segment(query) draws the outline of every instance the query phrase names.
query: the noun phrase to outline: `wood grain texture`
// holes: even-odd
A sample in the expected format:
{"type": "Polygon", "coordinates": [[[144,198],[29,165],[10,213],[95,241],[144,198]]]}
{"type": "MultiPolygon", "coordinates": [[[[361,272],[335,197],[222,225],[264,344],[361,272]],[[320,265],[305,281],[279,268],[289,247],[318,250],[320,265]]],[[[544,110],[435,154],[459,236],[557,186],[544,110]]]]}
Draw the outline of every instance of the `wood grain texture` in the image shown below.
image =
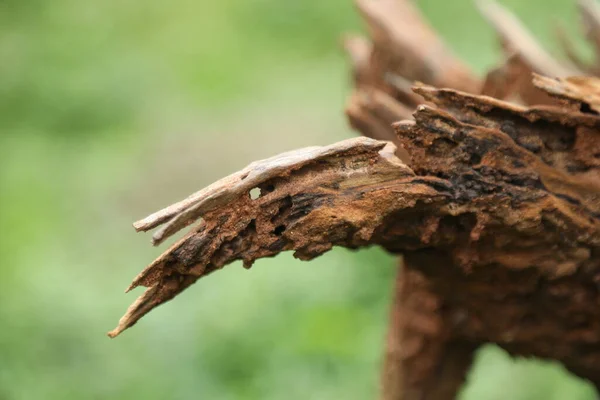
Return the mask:
{"type": "MultiPolygon", "coordinates": [[[[200,279],[239,259],[248,269],[259,259],[290,250],[301,260],[310,260],[337,246],[353,249],[376,245],[405,258],[398,274],[383,367],[381,396],[383,400],[453,399],[464,380],[476,348],[483,343],[496,343],[512,354],[559,360],[566,368],[600,387],[600,85],[595,77],[566,77],[580,70],[550,57],[511,13],[492,1],[479,6],[501,38],[506,53],[503,62],[481,80],[456,58],[408,0],[357,0],[358,8],[368,25],[370,38],[350,34],[342,40],[350,59],[355,90],[347,102],[346,113],[351,126],[365,136],[327,146],[302,149],[257,162],[134,224],[137,231],[157,229],[152,238],[155,246],[187,226],[189,231],[134,279],[128,290],[142,285],[148,289],[130,307],[110,336],[117,336],[158,305],[170,300],[200,279]]],[[[596,6],[585,0],[580,5],[591,41],[596,37],[596,6]]]]}

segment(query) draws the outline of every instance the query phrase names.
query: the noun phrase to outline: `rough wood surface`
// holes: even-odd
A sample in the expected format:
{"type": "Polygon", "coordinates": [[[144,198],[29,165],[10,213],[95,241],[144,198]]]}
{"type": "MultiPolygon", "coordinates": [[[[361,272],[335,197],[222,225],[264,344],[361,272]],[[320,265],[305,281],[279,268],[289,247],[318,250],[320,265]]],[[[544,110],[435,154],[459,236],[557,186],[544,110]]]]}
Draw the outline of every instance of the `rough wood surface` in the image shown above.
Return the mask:
{"type": "Polygon", "coordinates": [[[357,7],[366,22],[373,44],[373,50],[371,56],[371,69],[370,84],[376,87],[387,87],[384,78],[386,72],[391,72],[411,80],[425,81],[435,85],[455,87],[467,91],[475,90],[479,84],[478,80],[466,65],[452,53],[436,33],[423,18],[412,0],[356,0],[357,7]]]}
{"type": "Polygon", "coordinates": [[[382,376],[382,399],[444,399],[453,398],[463,382],[466,373],[470,366],[477,343],[454,339],[445,328],[442,311],[445,303],[436,292],[429,279],[420,271],[412,265],[409,258],[399,267],[388,329],[386,356],[382,376]]]}
{"type": "MultiPolygon", "coordinates": [[[[450,52],[409,0],[357,0],[357,5],[368,25],[370,37],[347,35],[342,42],[350,58],[355,89],[345,108],[351,126],[368,138],[351,139],[329,146],[303,149],[260,161],[134,224],[138,232],[158,228],[152,237],[155,245],[191,224],[189,232],[135,278],[129,289],[147,287],[109,335],[114,337],[130,327],[153,308],[175,297],[197,280],[239,259],[249,269],[255,260],[289,250],[302,260],[310,260],[337,245],[353,249],[375,244],[404,257],[404,265],[399,271],[391,314],[382,380],[382,400],[409,400],[452,399],[465,378],[474,350],[483,343],[496,343],[513,354],[560,360],[566,368],[600,387],[600,136],[600,85],[595,77],[566,77],[579,69],[550,57],[512,14],[493,1],[478,6],[501,38],[506,59],[481,80],[450,52]]],[[[590,42],[600,44],[598,4],[582,0],[580,5],[590,42]]],[[[594,63],[584,71],[600,70],[594,63]]]]}
{"type": "MultiPolygon", "coordinates": [[[[566,77],[580,73],[597,74],[600,70],[600,6],[596,0],[580,0],[579,5],[586,36],[595,49],[596,59],[592,64],[582,61],[577,53],[574,45],[564,32],[559,32],[559,39],[571,63],[558,61],[542,48],[516,16],[495,1],[477,1],[478,9],[498,35],[504,54],[504,60],[481,80],[471,73],[459,72],[458,77],[468,76],[466,87],[460,83],[463,79],[435,79],[434,75],[422,73],[416,77],[410,65],[423,65],[423,61],[409,57],[408,67],[391,61],[394,57],[387,55],[403,51],[405,46],[389,46],[384,34],[371,34],[372,64],[362,63],[363,76],[376,77],[355,83],[357,92],[369,91],[369,84],[387,92],[399,103],[410,110],[423,103],[441,108],[461,122],[497,130],[509,136],[519,146],[532,153],[545,164],[563,172],[569,181],[573,175],[581,185],[598,182],[598,128],[596,116],[598,91],[595,78],[566,77]],[[416,99],[410,89],[415,79],[441,89],[421,85],[417,90],[425,99],[416,99]],[[477,93],[496,98],[479,97],[477,93]],[[535,74],[547,74],[551,79],[535,74]],[[533,107],[525,107],[520,104],[529,104],[533,107]],[[497,101],[507,99],[512,103],[497,101]]],[[[422,369],[417,368],[389,367],[398,362],[397,353],[398,342],[405,334],[405,328],[391,319],[382,384],[382,395],[384,400],[432,398],[453,398],[453,394],[427,393],[426,388],[437,385],[445,387],[458,387],[465,377],[459,373],[449,376],[454,382],[434,382],[437,375],[434,367],[429,374],[423,372],[415,384],[413,371],[422,369]]],[[[363,135],[372,136],[376,125],[380,133],[385,131],[372,103],[369,109],[369,124],[357,123],[348,112],[351,125],[363,135]]],[[[415,37],[429,37],[423,43],[424,48],[431,48],[430,43],[440,43],[431,29],[413,9],[409,14],[420,31],[429,32],[415,37]]],[[[413,357],[424,364],[443,366],[446,357],[424,350],[413,357]]],[[[419,259],[405,257],[407,264],[405,270],[422,270],[427,265],[420,265],[419,259]]],[[[400,302],[395,302],[392,314],[407,313],[400,302]]],[[[351,96],[348,107],[357,110],[365,109],[351,96]]],[[[403,287],[408,292],[422,290],[416,285],[403,287]]],[[[408,2],[396,2],[395,7],[412,7],[408,2]]],[[[378,1],[372,1],[370,7],[385,9],[378,1]]],[[[382,20],[375,23],[387,32],[386,22],[382,20]]],[[[402,160],[412,166],[410,157],[403,153],[402,160]]],[[[404,147],[400,138],[393,138],[399,149],[404,147]]],[[[459,366],[466,356],[455,359],[455,365],[459,366]]],[[[442,59],[451,53],[444,49],[442,59]]],[[[438,349],[445,341],[439,337],[438,349]]],[[[403,29],[403,24],[397,24],[394,29],[403,29]]],[[[452,58],[450,64],[461,65],[452,58]]],[[[452,265],[448,259],[439,262],[452,265]]],[[[411,295],[398,293],[395,297],[411,295]]],[[[369,26],[374,23],[367,19],[369,26]]]]}
{"type": "MultiPolygon", "coordinates": [[[[394,145],[365,138],[352,139],[327,147],[306,149],[259,162],[136,224],[136,229],[147,229],[165,223],[153,238],[158,242],[191,223],[198,222],[188,234],[137,276],[130,288],[144,285],[149,289],[134,303],[111,336],[133,325],[141,316],[184,290],[198,279],[238,259],[248,268],[257,259],[293,249],[297,258],[309,260],[336,246],[357,247],[377,244],[391,252],[406,254],[407,271],[414,270],[424,277],[431,300],[420,300],[406,322],[401,339],[404,364],[411,365],[403,390],[421,391],[449,350],[452,354],[458,344],[472,350],[474,344],[492,341],[514,353],[557,359],[573,372],[597,382],[600,378],[600,315],[598,285],[600,278],[600,187],[595,176],[569,174],[570,157],[585,160],[582,155],[572,154],[576,140],[564,141],[557,151],[565,153],[558,160],[538,154],[527,142],[519,142],[520,132],[540,121],[567,127],[585,126],[599,134],[600,116],[578,112],[562,114],[560,109],[546,108],[525,109],[482,97],[463,95],[454,91],[420,87],[415,90],[439,106],[419,106],[413,120],[394,124],[399,140],[410,155],[409,167],[394,155],[394,145]],[[433,318],[428,318],[422,307],[428,303],[435,304],[433,318]],[[495,117],[514,127],[504,133],[495,117]],[[258,186],[261,195],[253,200],[249,193],[258,186]],[[447,101],[454,108],[442,110],[447,101]]],[[[526,135],[537,138],[548,148],[544,134],[550,130],[529,130],[526,135]]],[[[419,292],[414,284],[403,296],[411,297],[419,292]]]]}
{"type": "Polygon", "coordinates": [[[528,104],[552,104],[551,99],[542,92],[536,90],[531,83],[531,73],[537,73],[554,77],[561,77],[577,75],[582,73],[577,67],[556,59],[549,54],[537,41],[534,37],[518,19],[515,15],[495,1],[489,0],[480,0],[476,2],[481,13],[498,34],[503,49],[507,55],[506,62],[512,64],[512,71],[517,73],[513,76],[517,83],[514,88],[524,102],[528,104]]]}
{"type": "Polygon", "coordinates": [[[595,0],[578,0],[578,4],[583,23],[583,27],[585,32],[586,37],[591,44],[595,47],[596,55],[596,66],[591,70],[598,73],[600,65],[598,65],[600,61],[600,4],[595,0]]]}
{"type": "Polygon", "coordinates": [[[142,285],[149,288],[130,308],[111,336],[115,336],[153,308],[172,298],[198,279],[236,260],[243,260],[245,266],[250,267],[255,259],[274,255],[286,250],[296,250],[295,255],[302,259],[310,259],[328,250],[337,243],[357,247],[366,244],[382,217],[374,202],[387,200],[391,209],[402,206],[403,202],[410,203],[436,194],[424,184],[419,184],[399,198],[382,197],[387,182],[402,185],[414,178],[414,173],[393,155],[395,148],[392,144],[365,138],[354,138],[331,146],[307,148],[257,162],[189,197],[134,224],[137,230],[147,230],[165,224],[153,236],[153,243],[158,243],[184,227],[201,219],[189,233],[137,276],[128,290],[142,285]],[[350,215],[338,215],[338,209],[347,205],[350,215]],[[260,195],[253,199],[251,195],[252,190],[260,190],[260,195]]]}
{"type": "MultiPolygon", "coordinates": [[[[453,276],[456,286],[471,278],[490,279],[497,274],[524,293],[538,286],[572,285],[573,292],[587,293],[579,278],[598,272],[596,255],[600,241],[598,226],[600,187],[595,179],[567,175],[566,169],[543,160],[508,134],[476,121],[463,122],[439,108],[420,106],[414,115],[415,120],[395,124],[399,139],[410,155],[410,168],[393,155],[393,145],[368,139],[352,139],[329,147],[305,149],[256,163],[185,200],[137,223],[137,229],[148,229],[163,221],[166,226],[154,235],[155,242],[202,218],[190,232],[136,278],[130,288],[140,285],[150,288],[130,310],[115,333],[131,325],[145,312],[171,298],[199,278],[240,258],[248,268],[256,259],[292,249],[300,259],[312,259],[336,245],[353,248],[373,244],[410,257],[442,258],[449,268],[430,268],[426,273],[443,276],[445,288],[453,276]],[[255,186],[261,189],[260,197],[252,199],[249,193],[255,186]],[[510,281],[512,274],[520,279],[525,274],[530,279],[510,281]]],[[[554,332],[560,332],[560,348],[576,353],[582,337],[567,334],[560,317],[570,318],[580,299],[560,299],[567,313],[552,307],[552,315],[546,315],[533,304],[521,302],[510,318],[529,317],[555,323],[554,332]]],[[[501,329],[496,333],[479,320],[483,311],[493,318],[489,326],[495,326],[502,313],[489,313],[490,307],[507,305],[485,296],[473,281],[460,295],[473,289],[481,298],[475,311],[470,304],[453,304],[479,316],[460,330],[464,336],[479,340],[505,334],[501,329]]],[[[569,116],[589,125],[600,124],[600,117],[590,114],[574,113],[569,116]]],[[[596,307],[577,313],[586,324],[600,319],[596,307]]],[[[543,342],[526,343],[532,352],[552,353],[543,342]]],[[[510,342],[526,341],[531,332],[522,327],[523,339],[517,331],[511,334],[510,342]]],[[[521,115],[508,115],[501,119],[517,125],[521,115]]],[[[419,88],[418,92],[431,96],[445,92],[419,88]]],[[[597,354],[589,353],[587,358],[600,362],[597,354]]],[[[485,111],[488,99],[479,98],[485,111]]],[[[599,341],[600,336],[588,337],[584,340],[599,341]]],[[[445,301],[453,297],[451,292],[444,295],[445,301]]],[[[562,122],[573,124],[565,115],[562,122]]]]}
{"type": "Polygon", "coordinates": [[[479,0],[476,3],[481,13],[495,30],[499,36],[505,50],[516,54],[521,61],[531,69],[531,71],[551,76],[566,76],[577,75],[580,71],[557,60],[545,51],[538,43],[534,37],[516,17],[504,7],[495,1],[489,0],[479,0]]]}
{"type": "Polygon", "coordinates": [[[533,84],[540,89],[545,91],[552,96],[562,101],[563,107],[567,106],[571,106],[575,111],[600,112],[600,79],[593,77],[582,77],[550,78],[534,74],[533,79],[533,84]]]}

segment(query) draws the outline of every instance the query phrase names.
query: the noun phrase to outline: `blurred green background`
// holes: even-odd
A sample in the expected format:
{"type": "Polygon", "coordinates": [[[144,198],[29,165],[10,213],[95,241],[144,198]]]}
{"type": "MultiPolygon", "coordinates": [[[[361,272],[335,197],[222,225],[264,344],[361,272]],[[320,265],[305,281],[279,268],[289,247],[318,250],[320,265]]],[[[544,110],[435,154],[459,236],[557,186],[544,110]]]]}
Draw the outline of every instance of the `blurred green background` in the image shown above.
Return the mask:
{"type": "MultiPolygon", "coordinates": [[[[218,1],[160,0],[0,0],[0,399],[375,399],[395,264],[394,258],[375,249],[354,253],[337,249],[308,264],[295,260],[288,254],[259,262],[248,272],[236,264],[201,282],[174,301],[156,310],[130,331],[113,341],[105,336],[137,294],[123,295],[123,289],[141,268],[162,250],[150,247],[148,235],[134,233],[131,222],[194,191],[252,161],[301,146],[329,143],[352,135],[341,112],[349,88],[348,69],[337,40],[342,32],[363,30],[351,0],[222,0],[218,1]]],[[[512,360],[497,347],[487,346],[479,354],[461,399],[595,399],[592,386],[565,373],[560,365],[529,360],[512,360]]],[[[499,60],[496,40],[469,0],[420,0],[418,5],[459,55],[481,72],[499,60]]],[[[512,0],[503,2],[523,18],[543,43],[552,44],[552,23],[560,20],[574,36],[578,32],[575,6],[571,0],[512,0]]]]}

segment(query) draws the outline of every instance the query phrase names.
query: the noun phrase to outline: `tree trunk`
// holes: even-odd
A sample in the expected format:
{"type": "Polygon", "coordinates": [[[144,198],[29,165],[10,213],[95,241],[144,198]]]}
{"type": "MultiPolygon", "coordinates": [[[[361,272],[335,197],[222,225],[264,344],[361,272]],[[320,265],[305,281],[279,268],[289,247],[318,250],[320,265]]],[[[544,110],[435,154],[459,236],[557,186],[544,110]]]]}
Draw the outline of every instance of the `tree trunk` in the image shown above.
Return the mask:
{"type": "Polygon", "coordinates": [[[470,366],[477,344],[454,336],[445,326],[452,326],[452,321],[444,321],[444,300],[435,290],[428,278],[422,273],[419,267],[410,264],[415,261],[409,259],[399,268],[388,333],[382,382],[382,399],[438,399],[453,398],[464,382],[466,374],[470,366]]]}

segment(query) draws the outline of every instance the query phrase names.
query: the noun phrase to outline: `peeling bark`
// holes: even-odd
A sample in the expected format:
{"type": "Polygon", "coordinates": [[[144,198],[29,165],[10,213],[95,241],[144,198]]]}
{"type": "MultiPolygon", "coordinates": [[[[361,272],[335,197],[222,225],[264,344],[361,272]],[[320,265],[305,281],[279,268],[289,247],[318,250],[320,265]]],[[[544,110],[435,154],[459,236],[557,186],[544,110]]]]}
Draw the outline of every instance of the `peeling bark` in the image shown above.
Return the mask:
{"type": "MultiPolygon", "coordinates": [[[[416,91],[441,106],[445,95],[450,95],[457,114],[462,102],[473,103],[464,123],[439,107],[419,106],[412,121],[395,123],[398,138],[410,156],[409,167],[394,155],[394,145],[365,138],[351,139],[329,147],[304,149],[259,162],[136,224],[136,229],[145,230],[165,224],[153,237],[156,244],[187,225],[198,222],[187,235],[136,277],[130,288],[142,285],[149,288],[131,307],[112,336],[133,325],[146,312],[172,298],[200,278],[238,259],[248,268],[257,259],[291,249],[299,259],[309,260],[336,246],[355,248],[376,244],[394,253],[404,253],[407,260],[405,276],[424,276],[423,290],[413,283],[410,290],[401,291],[403,308],[401,341],[403,365],[410,365],[410,373],[403,376],[404,390],[424,390],[448,354],[454,354],[457,348],[470,349],[461,353],[466,361],[475,345],[487,341],[497,342],[516,354],[554,358],[579,375],[596,380],[600,363],[600,314],[598,309],[599,251],[600,187],[595,179],[567,174],[568,167],[544,160],[490,122],[476,119],[495,108],[503,112],[501,119],[518,126],[543,114],[545,122],[597,126],[600,116],[573,112],[566,117],[549,108],[526,110],[474,96],[420,87],[416,91]],[[250,190],[260,188],[260,197],[251,199],[250,190]]],[[[448,366],[455,362],[456,355],[449,357],[448,366]]],[[[457,384],[445,379],[444,383],[456,388],[457,384]]]]}
{"type": "Polygon", "coordinates": [[[362,138],[355,138],[330,146],[303,149],[251,164],[245,169],[218,182],[178,203],[148,217],[134,224],[137,230],[148,230],[164,224],[152,237],[155,245],[191,223],[201,220],[189,233],[137,276],[128,290],[142,285],[149,288],[130,309],[111,337],[134,324],[138,319],[153,308],[172,298],[200,278],[236,260],[242,260],[248,269],[257,258],[272,256],[286,250],[294,250],[297,258],[308,260],[326,252],[335,244],[355,248],[367,245],[384,216],[381,207],[387,208],[389,213],[422,202],[431,202],[442,196],[428,186],[429,178],[410,185],[416,175],[394,155],[395,147],[385,142],[362,138]],[[260,196],[254,199],[249,195],[254,188],[260,188],[260,196]],[[347,213],[338,213],[342,207],[347,213]]]}
{"type": "MultiPolygon", "coordinates": [[[[580,60],[567,36],[559,32],[559,39],[572,64],[558,61],[548,54],[514,15],[496,2],[484,1],[477,2],[478,8],[499,36],[505,56],[504,61],[481,80],[469,73],[467,88],[456,84],[460,79],[437,80],[425,75],[414,77],[413,69],[429,70],[422,59],[416,61],[416,68],[391,63],[373,51],[372,59],[380,61],[362,67],[371,71],[372,85],[391,94],[397,102],[411,109],[423,103],[441,108],[463,123],[494,129],[506,134],[519,146],[532,153],[544,163],[564,173],[570,182],[573,175],[579,185],[598,182],[597,160],[600,153],[596,138],[598,131],[596,116],[598,86],[593,78],[567,78],[565,76],[585,73],[600,74],[600,29],[600,6],[594,0],[580,0],[579,5],[587,37],[596,49],[596,61],[589,65],[580,60]],[[415,99],[411,89],[414,79],[442,89],[422,85],[415,90],[425,99],[415,99]],[[477,92],[495,99],[476,96],[477,92]],[[535,73],[548,75],[554,78],[546,78],[535,73]],[[508,98],[512,103],[500,101],[508,98]],[[523,103],[534,106],[524,108],[523,103]]],[[[403,372],[403,368],[389,368],[397,359],[393,337],[401,338],[403,334],[401,327],[391,319],[383,383],[383,399],[388,400],[420,398],[398,389],[403,387],[407,372],[403,372]]],[[[356,124],[351,117],[352,126],[368,137],[374,131],[370,128],[380,122],[370,110],[370,124],[356,124]]],[[[425,363],[430,359],[441,365],[444,360],[434,354],[422,353],[417,357],[425,363]]],[[[372,34],[373,48],[386,48],[387,41],[372,34]]],[[[412,17],[421,27],[425,26],[431,37],[436,35],[418,15],[412,17]]],[[[426,267],[416,260],[405,268],[420,270],[426,267]]],[[[369,91],[369,85],[364,80],[356,85],[358,91],[369,91]]],[[[406,46],[396,46],[382,52],[403,52],[406,46]]],[[[453,377],[456,388],[465,377],[458,374],[453,377]]],[[[444,153],[441,138],[431,143],[440,148],[439,152],[444,153]]],[[[450,393],[444,397],[423,394],[423,398],[454,398],[450,393]]],[[[443,64],[447,53],[442,51],[442,56],[432,62],[443,64]]],[[[392,315],[398,314],[401,306],[396,301],[392,315]]],[[[424,388],[429,386],[424,373],[420,384],[424,388]]],[[[402,159],[413,168],[410,158],[403,154],[402,159]]],[[[349,104],[358,109],[362,108],[351,98],[349,104]]],[[[440,40],[421,41],[425,49],[430,43],[440,40]]],[[[405,147],[398,137],[394,141],[400,148],[405,147]]],[[[372,1],[370,7],[379,7],[378,2],[372,1]]],[[[397,7],[404,7],[407,2],[401,1],[397,7]]],[[[402,24],[398,24],[395,29],[402,29],[402,24]]],[[[366,71],[362,76],[370,76],[366,71]]],[[[420,43],[415,39],[413,45],[420,43]]]]}
{"type": "MultiPolygon", "coordinates": [[[[347,140],[330,146],[301,149],[258,162],[134,224],[138,232],[159,228],[152,237],[155,245],[192,224],[189,232],[135,278],[128,291],[140,285],[148,288],[108,335],[115,337],[155,307],[175,297],[199,279],[239,259],[249,269],[257,259],[291,250],[301,260],[310,260],[337,246],[353,249],[374,245],[404,256],[404,266],[399,271],[390,320],[382,382],[382,400],[452,399],[463,382],[475,349],[482,343],[496,343],[513,354],[560,360],[568,370],[600,386],[600,100],[600,85],[594,77],[566,77],[579,69],[552,59],[509,11],[489,1],[479,7],[501,37],[506,53],[504,63],[481,79],[472,74],[423,20],[409,0],[358,0],[358,7],[368,24],[371,39],[349,35],[342,41],[351,59],[355,89],[345,108],[350,124],[366,137],[347,140]]],[[[588,0],[580,2],[590,40],[595,40],[598,17],[588,0]]]]}
{"type": "MultiPolygon", "coordinates": [[[[570,310],[564,314],[556,306],[548,316],[534,303],[521,302],[509,317],[506,326],[525,326],[517,320],[526,317],[555,324],[554,332],[560,332],[552,349],[540,341],[529,342],[531,336],[537,337],[538,326],[518,329],[506,338],[506,332],[497,326],[500,314],[489,312],[495,307],[504,307],[510,288],[521,295],[533,295],[536,288],[547,286],[549,293],[534,295],[552,297],[555,286],[571,285],[572,293],[588,293],[580,278],[594,278],[598,266],[600,187],[595,180],[572,176],[546,162],[500,130],[461,121],[439,108],[420,106],[414,116],[415,120],[395,124],[399,139],[410,155],[410,168],[394,156],[394,146],[366,138],[348,140],[329,147],[304,149],[257,163],[136,224],[142,230],[166,223],[153,237],[156,243],[191,223],[201,220],[187,235],[137,277],[130,288],[140,285],[150,288],[132,307],[113,335],[130,326],[152,308],[173,297],[198,279],[236,260],[242,260],[247,268],[257,259],[291,249],[299,259],[309,260],[338,245],[353,248],[377,244],[394,253],[404,253],[435,284],[439,277],[446,309],[450,314],[472,315],[445,335],[452,339],[475,341],[493,338],[510,343],[527,342],[527,349],[544,356],[559,349],[566,349],[560,359],[569,369],[592,368],[593,362],[571,365],[569,354],[576,354],[581,338],[577,333],[567,334],[558,316],[570,317],[581,301],[577,296],[561,300],[561,306],[570,310]],[[496,278],[505,281],[504,291],[482,291],[496,278]],[[260,197],[252,199],[249,194],[255,186],[261,189],[260,197]],[[476,308],[471,301],[479,296],[476,308]],[[454,289],[465,286],[459,293],[454,289]]],[[[577,313],[586,324],[593,324],[599,315],[594,308],[577,313]]],[[[585,121],[600,121],[596,115],[573,114],[585,121]]],[[[595,334],[587,333],[585,340],[600,341],[600,330],[595,334]]],[[[586,358],[599,362],[592,352],[586,358]]],[[[541,334],[550,335],[553,330],[544,330],[541,334]]]]}

